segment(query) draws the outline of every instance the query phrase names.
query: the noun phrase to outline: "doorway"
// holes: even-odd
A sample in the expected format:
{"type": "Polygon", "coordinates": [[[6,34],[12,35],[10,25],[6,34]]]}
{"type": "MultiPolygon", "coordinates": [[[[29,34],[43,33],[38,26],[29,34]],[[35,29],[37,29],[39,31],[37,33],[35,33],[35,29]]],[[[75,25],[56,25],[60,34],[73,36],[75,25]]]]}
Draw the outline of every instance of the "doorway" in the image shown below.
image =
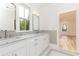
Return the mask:
{"type": "Polygon", "coordinates": [[[72,51],[76,51],[76,11],[74,10],[75,11],[70,11],[62,13],[59,14],[59,47],[65,50],[72,51]]]}

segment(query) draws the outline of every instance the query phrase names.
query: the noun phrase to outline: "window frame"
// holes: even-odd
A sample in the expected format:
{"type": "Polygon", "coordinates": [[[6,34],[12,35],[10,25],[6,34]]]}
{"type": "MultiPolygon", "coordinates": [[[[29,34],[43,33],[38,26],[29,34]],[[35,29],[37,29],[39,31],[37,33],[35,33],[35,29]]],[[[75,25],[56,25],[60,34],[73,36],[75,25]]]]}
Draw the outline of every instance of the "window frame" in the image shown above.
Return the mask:
{"type": "Polygon", "coordinates": [[[26,6],[28,5],[19,4],[20,7],[21,5],[24,9],[24,18],[19,16],[19,28],[20,32],[27,32],[31,31],[30,26],[31,28],[30,24],[31,20],[30,19],[31,15],[31,11],[30,7],[26,6]],[[29,10],[28,21],[29,19],[29,30],[25,30],[27,29],[24,30],[21,30],[20,27],[20,19],[26,19],[28,18],[25,18],[25,9],[28,9],[29,10]]]}

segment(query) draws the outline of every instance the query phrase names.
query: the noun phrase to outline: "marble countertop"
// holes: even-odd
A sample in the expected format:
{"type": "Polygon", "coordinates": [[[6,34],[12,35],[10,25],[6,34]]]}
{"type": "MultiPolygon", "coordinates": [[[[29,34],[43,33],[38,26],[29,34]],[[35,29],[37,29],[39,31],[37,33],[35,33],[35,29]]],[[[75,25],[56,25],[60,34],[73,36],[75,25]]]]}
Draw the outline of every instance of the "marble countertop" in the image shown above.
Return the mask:
{"type": "Polygon", "coordinates": [[[39,36],[40,35],[46,34],[44,33],[46,32],[42,32],[38,33],[34,33],[26,34],[18,36],[16,36],[9,38],[4,38],[0,39],[0,46],[11,43],[23,40],[26,38],[27,39],[39,36]]]}

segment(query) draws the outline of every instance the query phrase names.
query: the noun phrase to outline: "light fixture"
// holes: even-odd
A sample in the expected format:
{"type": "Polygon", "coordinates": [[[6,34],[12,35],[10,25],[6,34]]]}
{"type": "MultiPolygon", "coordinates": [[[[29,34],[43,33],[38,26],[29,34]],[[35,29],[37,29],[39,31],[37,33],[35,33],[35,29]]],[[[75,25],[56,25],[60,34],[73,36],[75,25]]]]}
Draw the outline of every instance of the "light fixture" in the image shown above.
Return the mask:
{"type": "Polygon", "coordinates": [[[39,16],[40,15],[38,11],[37,10],[33,10],[32,13],[33,14],[39,16]]]}

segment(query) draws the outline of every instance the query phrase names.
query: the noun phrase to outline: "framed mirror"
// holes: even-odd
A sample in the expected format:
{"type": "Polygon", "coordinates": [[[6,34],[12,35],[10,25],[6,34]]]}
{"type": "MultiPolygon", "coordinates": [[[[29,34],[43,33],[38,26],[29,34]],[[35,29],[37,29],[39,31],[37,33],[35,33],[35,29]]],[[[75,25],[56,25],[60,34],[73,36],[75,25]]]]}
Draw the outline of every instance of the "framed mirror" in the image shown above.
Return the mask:
{"type": "Polygon", "coordinates": [[[15,13],[15,5],[12,3],[0,3],[0,30],[4,30],[13,31],[17,28],[14,26],[16,26],[15,22],[16,18],[15,13]]]}
{"type": "Polygon", "coordinates": [[[32,14],[32,23],[33,31],[39,31],[40,24],[39,23],[39,16],[38,15],[32,14]]]}

